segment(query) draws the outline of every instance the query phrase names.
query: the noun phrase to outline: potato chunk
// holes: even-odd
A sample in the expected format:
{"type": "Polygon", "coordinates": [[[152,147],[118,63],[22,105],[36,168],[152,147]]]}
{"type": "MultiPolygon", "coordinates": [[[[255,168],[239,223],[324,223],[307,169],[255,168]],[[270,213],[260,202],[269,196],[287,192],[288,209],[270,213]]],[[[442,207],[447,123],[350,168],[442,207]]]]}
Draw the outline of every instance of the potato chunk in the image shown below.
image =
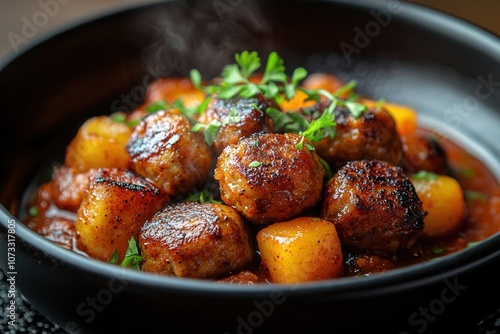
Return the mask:
{"type": "Polygon", "coordinates": [[[174,275],[180,277],[203,278],[219,278],[237,273],[250,263],[253,259],[254,254],[248,229],[237,211],[229,206],[221,204],[202,204],[194,202],[189,202],[170,205],[146,222],[142,229],[139,242],[143,259],[142,270],[167,275],[174,275]]]}
{"type": "Polygon", "coordinates": [[[97,169],[92,168],[85,172],[76,173],[73,168],[64,165],[55,169],[50,183],[52,196],[54,202],[59,208],[73,212],[77,211],[85,195],[85,192],[90,182],[90,179],[94,177],[97,169]]]}
{"type": "Polygon", "coordinates": [[[92,257],[104,261],[110,260],[115,249],[118,253],[120,263],[123,259],[131,237],[138,239],[141,228],[145,221],[167,204],[168,196],[148,181],[127,170],[115,169],[99,169],[91,181],[77,213],[77,218],[75,224],[78,240],[86,253],[92,257]]]}
{"type": "Polygon", "coordinates": [[[424,218],[425,224],[423,234],[428,237],[436,237],[445,236],[455,231],[459,228],[464,218],[466,207],[463,190],[457,180],[449,176],[433,174],[428,173],[428,177],[422,177],[422,174],[415,174],[409,178],[414,186],[427,214],[424,218]]]}
{"type": "Polygon", "coordinates": [[[127,168],[129,164],[130,160],[129,156],[125,148],[127,142],[131,134],[131,130],[126,124],[114,121],[108,116],[96,116],[86,121],[81,127],[67,148],[65,159],[65,165],[72,167],[79,172],[83,172],[93,168],[109,168],[113,167],[120,168],[127,168]]]}
{"type": "Polygon", "coordinates": [[[287,222],[281,222],[270,225],[259,231],[257,235],[257,241],[263,265],[269,272],[270,279],[275,283],[297,283],[335,278],[343,275],[343,258],[340,241],[334,224],[322,219],[313,217],[300,217],[287,222]]]}

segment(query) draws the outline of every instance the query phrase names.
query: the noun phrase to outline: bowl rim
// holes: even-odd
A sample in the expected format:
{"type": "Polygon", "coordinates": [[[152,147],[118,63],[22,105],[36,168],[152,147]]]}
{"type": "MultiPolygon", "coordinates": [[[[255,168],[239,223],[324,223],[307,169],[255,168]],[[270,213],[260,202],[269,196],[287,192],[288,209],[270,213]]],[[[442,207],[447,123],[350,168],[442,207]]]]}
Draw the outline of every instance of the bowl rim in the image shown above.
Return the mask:
{"type": "MultiPolygon", "coordinates": [[[[86,257],[51,242],[22,223],[0,204],[0,223],[6,230],[8,222],[14,220],[16,224],[16,237],[36,249],[78,269],[111,279],[117,277],[142,285],[146,285],[160,289],[186,293],[202,293],[206,296],[230,297],[267,298],[271,292],[279,290],[289,295],[302,296],[321,295],[325,290],[338,292],[338,297],[371,294],[378,295],[401,291],[407,288],[415,288],[431,283],[435,283],[469,270],[488,262],[500,255],[500,233],[493,235],[474,246],[434,261],[430,261],[360,278],[345,277],[328,280],[296,284],[257,284],[253,285],[219,284],[207,280],[161,276],[143,272],[139,272],[86,257]]],[[[470,47],[478,49],[494,58],[500,53],[500,39],[494,34],[467,21],[422,5],[395,0],[405,9],[398,14],[398,19],[432,30],[451,39],[465,39],[470,47]]],[[[150,0],[145,3],[128,5],[94,14],[57,27],[50,32],[41,34],[16,53],[12,52],[0,61],[0,73],[19,58],[55,38],[98,21],[128,12],[155,6],[165,3],[174,3],[174,0],[150,0]]],[[[349,0],[317,0],[313,3],[331,3],[362,9],[384,9],[388,3],[365,0],[353,2],[349,0]]]]}

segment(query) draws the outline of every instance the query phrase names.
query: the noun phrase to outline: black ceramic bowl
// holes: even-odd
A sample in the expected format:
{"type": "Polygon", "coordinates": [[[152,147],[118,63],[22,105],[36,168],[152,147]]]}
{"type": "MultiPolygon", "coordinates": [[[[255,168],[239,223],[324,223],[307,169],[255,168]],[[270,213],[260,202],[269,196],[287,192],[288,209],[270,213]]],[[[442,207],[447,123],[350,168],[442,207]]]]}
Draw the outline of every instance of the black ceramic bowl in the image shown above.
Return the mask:
{"type": "Polygon", "coordinates": [[[46,178],[51,161],[60,161],[66,145],[86,118],[119,110],[130,110],[143,100],[146,87],[154,78],[169,75],[186,75],[191,68],[199,68],[206,78],[219,73],[222,65],[232,61],[234,53],[245,49],[256,50],[263,54],[276,50],[284,59],[287,67],[305,66],[309,71],[332,71],[348,79],[359,80],[358,90],[366,95],[412,106],[418,110],[422,124],[436,128],[484,161],[496,175],[500,177],[500,160],[497,147],[500,112],[496,109],[500,101],[500,43],[498,38],[467,23],[423,7],[396,1],[239,1],[181,2],[171,1],[126,9],[70,27],[44,40],[32,41],[27,49],[4,62],[0,68],[0,105],[2,117],[2,185],[0,221],[0,268],[10,276],[14,275],[16,289],[43,314],[69,332],[195,332],[242,333],[275,332],[351,332],[420,333],[440,329],[465,331],[498,305],[499,295],[500,235],[495,235],[476,246],[439,260],[364,278],[347,278],[293,286],[243,286],[221,285],[206,281],[155,276],[99,262],[58,247],[21,224],[23,204],[35,184],[46,178]],[[9,235],[15,236],[15,259],[6,257],[9,235]]]}

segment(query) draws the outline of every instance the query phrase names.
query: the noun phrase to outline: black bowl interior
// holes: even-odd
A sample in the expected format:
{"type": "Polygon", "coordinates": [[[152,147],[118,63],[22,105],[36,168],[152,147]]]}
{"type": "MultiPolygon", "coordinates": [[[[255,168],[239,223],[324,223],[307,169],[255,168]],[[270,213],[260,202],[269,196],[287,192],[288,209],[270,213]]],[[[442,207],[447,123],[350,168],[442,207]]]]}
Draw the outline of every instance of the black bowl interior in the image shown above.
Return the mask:
{"type": "MultiPolygon", "coordinates": [[[[32,43],[28,49],[6,61],[0,68],[1,108],[5,126],[0,139],[4,143],[0,203],[8,209],[0,212],[0,220],[5,231],[13,214],[20,218],[23,207],[21,200],[26,189],[32,189],[35,176],[46,175],[52,161],[61,161],[65,147],[83,121],[90,116],[134,109],[143,99],[147,85],[156,78],[169,75],[187,75],[191,68],[198,68],[206,79],[212,77],[241,50],[257,50],[263,56],[275,49],[284,59],[288,69],[303,65],[309,72],[325,71],[358,81],[358,90],[365,95],[411,106],[418,110],[421,123],[454,140],[487,163],[495,175],[500,178],[500,164],[497,146],[500,117],[497,107],[500,101],[500,43],[496,37],[464,22],[426,8],[398,1],[235,1],[229,2],[169,1],[126,9],[72,26],[32,43]]],[[[17,222],[17,280],[19,288],[26,298],[51,319],[71,332],[81,329],[97,332],[96,328],[141,328],[158,329],[164,326],[157,308],[162,308],[173,326],[182,325],[186,328],[228,330],[264,328],[258,317],[252,320],[251,315],[257,308],[270,327],[293,329],[313,326],[336,320],[338,329],[393,324],[399,329],[420,329],[408,319],[420,305],[429,305],[449,283],[467,282],[467,289],[460,290],[461,302],[446,304],[450,311],[425,325],[443,322],[462,311],[462,307],[487,291],[494,297],[500,292],[493,288],[498,275],[489,275],[480,285],[474,276],[487,272],[499,257],[500,236],[496,235],[474,247],[441,260],[362,279],[344,279],[293,286],[224,286],[202,281],[161,277],[125,270],[89,259],[55,246],[17,222]],[[100,309],[89,309],[86,301],[94,296],[104,298],[104,290],[111,291],[112,300],[100,309]],[[273,300],[273,310],[262,311],[257,305],[273,300]],[[142,318],[141,325],[122,321],[138,315],[142,318]],[[356,311],[367,318],[363,325],[356,321],[356,311]],[[194,314],[200,320],[197,324],[189,319],[194,314]],[[129,307],[136,302],[143,309],[129,307]]],[[[6,232],[2,230],[1,247],[6,248],[6,232]]],[[[8,272],[6,259],[1,258],[0,267],[8,272]]],[[[476,320],[472,309],[467,320],[476,320]]]]}

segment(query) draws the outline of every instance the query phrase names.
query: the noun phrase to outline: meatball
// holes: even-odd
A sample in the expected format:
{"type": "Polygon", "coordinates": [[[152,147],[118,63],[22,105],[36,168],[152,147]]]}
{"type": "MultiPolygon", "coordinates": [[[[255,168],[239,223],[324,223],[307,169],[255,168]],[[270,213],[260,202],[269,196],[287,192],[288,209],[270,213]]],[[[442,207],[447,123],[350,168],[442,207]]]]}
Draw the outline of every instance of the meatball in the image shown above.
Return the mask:
{"type": "Polygon", "coordinates": [[[183,195],[202,185],[210,172],[212,165],[212,152],[209,146],[205,143],[202,135],[190,131],[192,126],[189,120],[179,112],[172,110],[158,112],[145,117],[140,124],[136,126],[127,144],[127,150],[131,157],[131,169],[140,175],[150,180],[157,186],[161,188],[171,196],[183,195]]]}
{"type": "Polygon", "coordinates": [[[141,254],[145,257],[141,268],[145,271],[167,275],[174,275],[180,277],[203,278],[217,278],[236,274],[253,260],[254,253],[249,232],[238,212],[234,209],[224,204],[202,204],[195,202],[187,202],[167,206],[164,210],[158,213],[143,226],[139,240],[141,254]]]}
{"type": "Polygon", "coordinates": [[[128,170],[113,168],[111,169],[99,169],[91,181],[77,213],[75,225],[79,242],[87,254],[92,257],[104,261],[110,261],[115,250],[118,254],[119,261],[123,261],[130,238],[138,239],[141,227],[155,213],[163,208],[168,203],[169,199],[163,192],[148,181],[128,170]]]}
{"type": "MultiPolygon", "coordinates": [[[[392,117],[386,110],[379,108],[371,108],[365,111],[359,118],[355,118],[346,107],[337,107],[334,112],[335,113],[336,131],[334,138],[326,138],[314,144],[318,154],[322,158],[329,164],[332,170],[337,170],[346,164],[346,162],[353,160],[368,159],[374,159],[386,161],[393,165],[400,165],[403,155],[401,140],[392,117]]],[[[323,111],[326,108],[324,100],[319,103],[323,111]]]]}
{"type": "Polygon", "coordinates": [[[321,217],[335,223],[342,245],[353,251],[371,253],[386,256],[398,255],[412,247],[423,232],[424,224],[423,219],[425,214],[422,208],[422,204],[410,180],[403,172],[402,168],[393,166],[386,162],[377,160],[361,160],[349,162],[339,170],[326,186],[321,217]]]}
{"type": "Polygon", "coordinates": [[[430,137],[419,134],[414,134],[403,138],[402,139],[404,156],[403,168],[409,173],[415,173],[422,170],[444,175],[448,173],[448,168],[446,152],[438,142],[430,137]]]}
{"type": "Polygon", "coordinates": [[[256,224],[269,224],[274,222],[288,220],[301,214],[316,206],[321,199],[323,184],[323,179],[325,172],[319,158],[314,150],[309,149],[311,143],[306,139],[301,149],[297,148],[297,144],[303,139],[300,135],[289,133],[283,134],[261,133],[240,139],[238,143],[227,146],[217,160],[214,177],[219,181],[221,198],[225,203],[237,209],[249,221],[256,224]]]}
{"type": "Polygon", "coordinates": [[[92,168],[85,172],[77,172],[72,168],[63,165],[55,169],[52,178],[50,182],[53,199],[54,202],[59,208],[73,212],[77,211],[85,194],[86,189],[90,183],[90,179],[94,177],[97,169],[92,168]]]}
{"type": "Polygon", "coordinates": [[[260,94],[255,97],[249,98],[235,97],[228,99],[223,99],[213,96],[205,112],[199,116],[198,123],[208,124],[213,121],[217,121],[221,124],[216,135],[212,146],[216,154],[220,154],[225,147],[230,144],[235,144],[241,137],[245,137],[257,132],[266,132],[268,131],[265,125],[265,110],[270,106],[277,108],[271,101],[267,100],[260,94]]]}

